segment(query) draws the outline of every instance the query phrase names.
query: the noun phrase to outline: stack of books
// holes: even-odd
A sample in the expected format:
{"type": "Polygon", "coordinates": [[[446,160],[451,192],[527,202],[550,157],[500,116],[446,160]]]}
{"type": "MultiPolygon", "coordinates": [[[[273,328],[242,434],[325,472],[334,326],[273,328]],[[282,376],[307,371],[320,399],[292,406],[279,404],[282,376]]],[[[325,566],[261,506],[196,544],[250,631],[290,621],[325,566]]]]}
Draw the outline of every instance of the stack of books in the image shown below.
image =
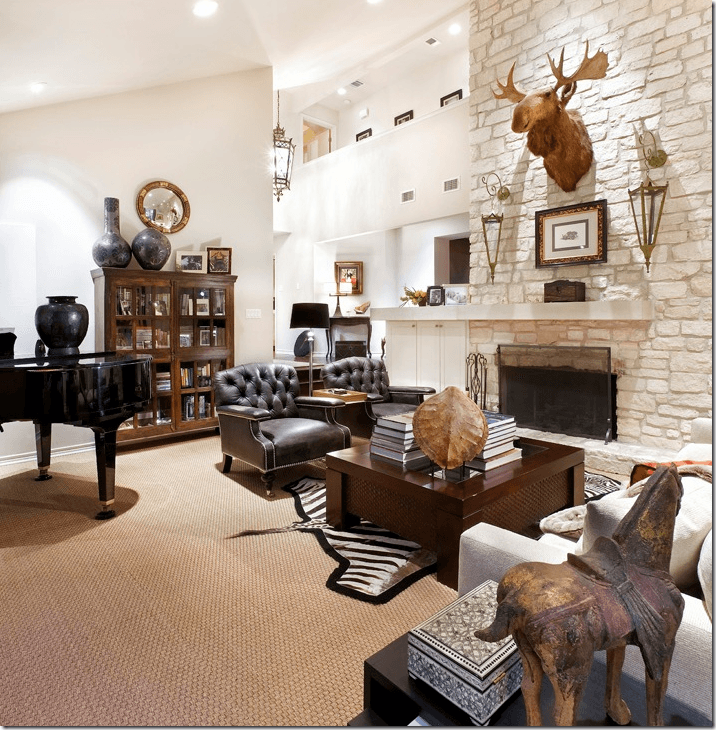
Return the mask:
{"type": "Polygon", "coordinates": [[[413,470],[423,468],[430,464],[430,460],[419,448],[414,438],[413,429],[413,413],[378,417],[372,435],[370,447],[371,457],[376,459],[398,464],[413,470]]]}
{"type": "Polygon", "coordinates": [[[493,412],[484,412],[488,427],[488,436],[482,451],[471,460],[466,463],[468,467],[482,471],[488,471],[521,458],[522,450],[513,446],[516,438],[516,423],[514,417],[505,414],[493,412]]]}

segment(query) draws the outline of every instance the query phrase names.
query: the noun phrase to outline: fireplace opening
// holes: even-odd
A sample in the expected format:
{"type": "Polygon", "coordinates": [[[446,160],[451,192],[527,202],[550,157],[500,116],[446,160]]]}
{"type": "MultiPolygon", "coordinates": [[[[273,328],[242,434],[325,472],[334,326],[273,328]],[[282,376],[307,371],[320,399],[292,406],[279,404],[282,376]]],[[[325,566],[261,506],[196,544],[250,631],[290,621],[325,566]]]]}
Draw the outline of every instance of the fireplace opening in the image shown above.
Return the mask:
{"type": "Polygon", "coordinates": [[[518,427],[589,438],[604,438],[606,443],[617,438],[616,411],[616,374],[611,373],[611,352],[609,347],[579,347],[512,345],[499,345],[497,350],[500,411],[514,416],[518,427]]]}

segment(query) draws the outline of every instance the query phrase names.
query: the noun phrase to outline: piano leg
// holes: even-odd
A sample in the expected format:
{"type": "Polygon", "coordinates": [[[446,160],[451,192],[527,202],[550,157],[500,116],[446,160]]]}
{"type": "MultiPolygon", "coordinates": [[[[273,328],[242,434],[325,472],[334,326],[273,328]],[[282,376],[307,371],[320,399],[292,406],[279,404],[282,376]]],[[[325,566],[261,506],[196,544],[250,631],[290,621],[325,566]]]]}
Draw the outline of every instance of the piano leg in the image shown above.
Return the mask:
{"type": "Polygon", "coordinates": [[[97,466],[99,498],[102,509],[95,517],[98,521],[114,517],[116,513],[112,507],[114,503],[115,489],[116,436],[118,424],[113,428],[106,429],[94,428],[97,466]]]}
{"type": "Polygon", "coordinates": [[[49,422],[35,423],[35,435],[37,459],[39,474],[35,480],[39,482],[53,478],[48,472],[50,466],[51,448],[51,432],[52,424],[49,422]]]}

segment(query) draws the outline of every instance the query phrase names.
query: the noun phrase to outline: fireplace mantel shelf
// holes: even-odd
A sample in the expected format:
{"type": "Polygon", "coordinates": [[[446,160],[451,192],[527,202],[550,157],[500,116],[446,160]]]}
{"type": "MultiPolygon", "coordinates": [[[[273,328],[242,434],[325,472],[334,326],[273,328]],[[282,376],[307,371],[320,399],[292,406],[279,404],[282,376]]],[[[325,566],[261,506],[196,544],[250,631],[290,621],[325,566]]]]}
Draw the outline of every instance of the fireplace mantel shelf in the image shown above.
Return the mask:
{"type": "Polygon", "coordinates": [[[371,308],[370,315],[372,320],[387,321],[456,320],[480,321],[515,320],[572,320],[651,321],[654,316],[654,306],[652,301],[603,300],[601,301],[473,305],[377,308],[371,308]]]}

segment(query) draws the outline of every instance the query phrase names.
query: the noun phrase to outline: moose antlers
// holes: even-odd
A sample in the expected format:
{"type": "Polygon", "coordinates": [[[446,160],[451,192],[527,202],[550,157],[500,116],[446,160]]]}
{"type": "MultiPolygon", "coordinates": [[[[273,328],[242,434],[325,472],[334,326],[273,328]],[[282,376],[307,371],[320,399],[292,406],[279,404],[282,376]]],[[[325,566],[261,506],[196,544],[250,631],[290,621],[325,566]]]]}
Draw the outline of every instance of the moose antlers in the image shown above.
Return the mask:
{"type": "MultiPolygon", "coordinates": [[[[589,42],[587,41],[583,60],[579,68],[569,77],[563,76],[564,52],[562,47],[559,64],[557,67],[552,59],[548,54],[548,58],[553,75],[558,79],[553,91],[580,80],[597,80],[605,77],[608,64],[607,56],[601,49],[590,59],[588,55],[589,49],[589,42]]],[[[493,92],[494,97],[498,99],[506,99],[518,103],[526,97],[525,93],[518,90],[514,84],[513,77],[516,61],[512,66],[504,86],[499,80],[495,80],[501,93],[493,92]]]]}

